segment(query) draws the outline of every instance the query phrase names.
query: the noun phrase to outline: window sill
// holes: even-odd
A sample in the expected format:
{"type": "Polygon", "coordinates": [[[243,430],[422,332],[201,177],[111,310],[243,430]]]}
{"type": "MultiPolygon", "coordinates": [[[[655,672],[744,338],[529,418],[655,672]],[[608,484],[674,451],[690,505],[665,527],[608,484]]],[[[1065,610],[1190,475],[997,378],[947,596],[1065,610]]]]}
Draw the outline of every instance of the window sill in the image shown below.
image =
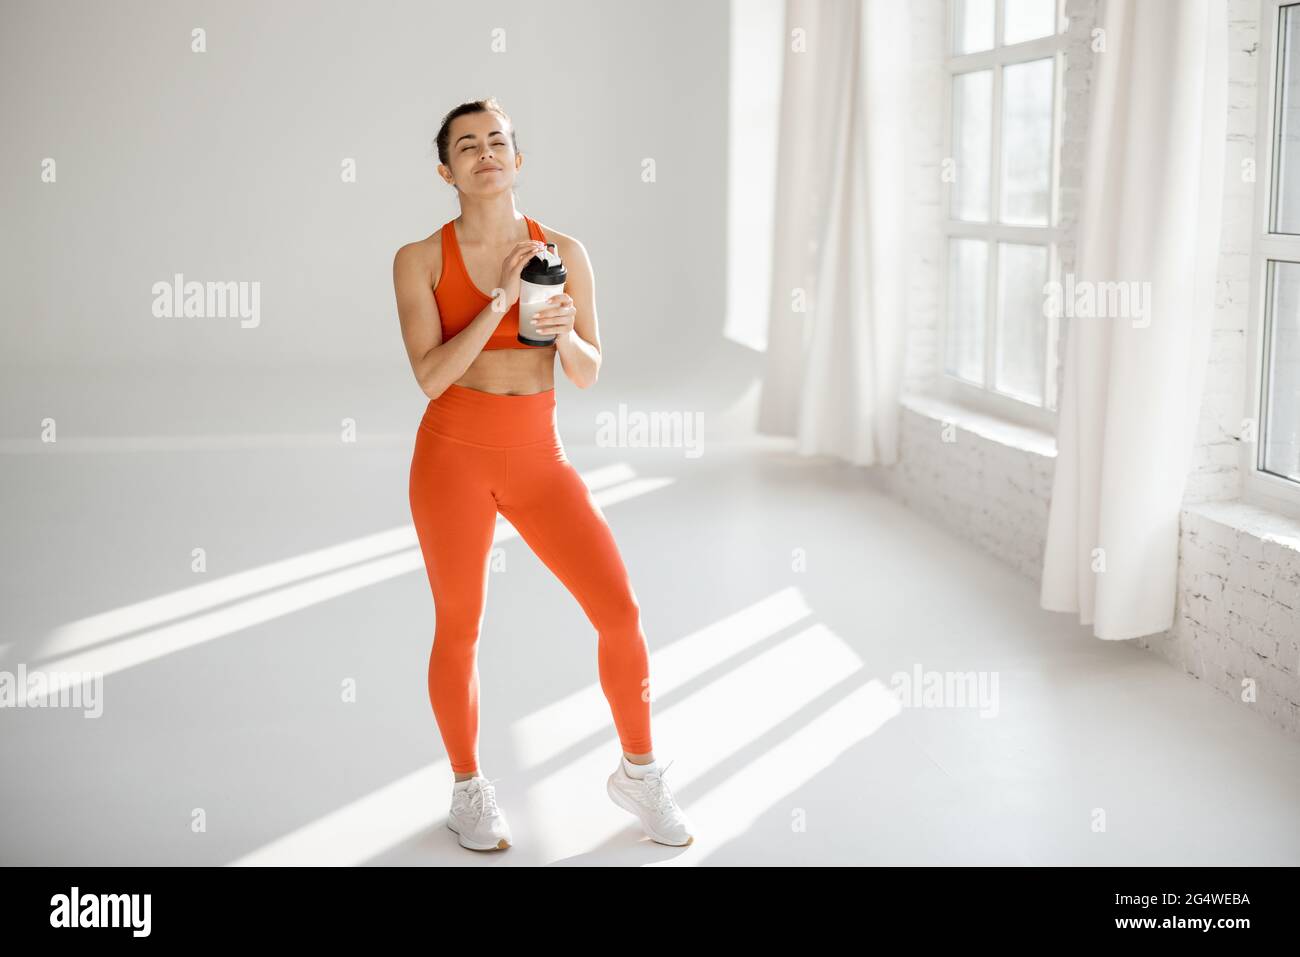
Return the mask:
{"type": "Polygon", "coordinates": [[[1055,436],[1047,432],[1001,419],[957,404],[947,399],[924,394],[912,393],[901,397],[900,404],[905,408],[939,422],[949,422],[968,432],[1007,447],[1051,458],[1056,456],[1055,436]]]}
{"type": "Polygon", "coordinates": [[[1263,545],[1270,544],[1300,559],[1300,520],[1238,500],[1196,503],[1183,508],[1185,512],[1204,518],[1227,530],[1221,541],[1211,537],[1211,541],[1235,553],[1239,550],[1233,539],[1240,534],[1263,545]]]}

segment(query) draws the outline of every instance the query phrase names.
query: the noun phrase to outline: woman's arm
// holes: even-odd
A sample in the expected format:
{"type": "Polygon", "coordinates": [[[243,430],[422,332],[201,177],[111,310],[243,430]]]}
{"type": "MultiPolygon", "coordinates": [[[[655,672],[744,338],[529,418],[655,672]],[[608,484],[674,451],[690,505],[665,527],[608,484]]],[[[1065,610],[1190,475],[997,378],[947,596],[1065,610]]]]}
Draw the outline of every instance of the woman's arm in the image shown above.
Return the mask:
{"type": "MultiPolygon", "coordinates": [[[[465,328],[445,341],[442,337],[441,321],[433,291],[436,281],[428,265],[431,253],[419,243],[411,243],[400,248],[395,256],[393,267],[395,293],[402,335],[414,375],[423,392],[431,399],[437,398],[452,383],[461,378],[489,340],[509,305],[504,294],[489,302],[465,328]]],[[[513,271],[514,281],[513,295],[518,298],[518,270],[531,254],[522,244],[507,257],[505,268],[513,271]]],[[[434,248],[431,261],[441,262],[440,248],[434,248]]]]}
{"type": "Polygon", "coordinates": [[[569,296],[575,309],[572,328],[556,336],[556,345],[563,370],[567,377],[580,388],[587,388],[596,382],[602,360],[594,287],[594,275],[586,249],[577,239],[552,230],[546,230],[554,242],[567,270],[565,291],[569,296]]]}
{"type": "Polygon", "coordinates": [[[393,278],[400,325],[404,343],[415,378],[423,392],[431,399],[443,392],[445,376],[438,374],[443,355],[440,351],[443,344],[440,317],[433,291],[433,279],[428,268],[428,254],[419,242],[401,246],[394,257],[393,278]]]}

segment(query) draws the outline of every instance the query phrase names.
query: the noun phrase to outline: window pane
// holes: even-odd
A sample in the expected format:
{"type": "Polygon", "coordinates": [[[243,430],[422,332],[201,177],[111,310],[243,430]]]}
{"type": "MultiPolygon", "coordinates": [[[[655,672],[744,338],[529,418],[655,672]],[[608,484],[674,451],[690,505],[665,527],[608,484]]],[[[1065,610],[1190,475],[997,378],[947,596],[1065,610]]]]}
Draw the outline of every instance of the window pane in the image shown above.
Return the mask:
{"type": "Polygon", "coordinates": [[[996,389],[1037,406],[1042,404],[1043,395],[1048,321],[1044,310],[1045,296],[1044,289],[1048,274],[1048,247],[1043,245],[998,243],[998,259],[996,389]]]}
{"type": "Polygon", "coordinates": [[[951,192],[951,216],[956,219],[971,221],[988,221],[990,213],[992,92],[992,70],[984,70],[954,76],[952,93],[953,141],[955,176],[951,192]]]}
{"type": "Polygon", "coordinates": [[[953,16],[953,53],[961,54],[987,50],[993,48],[994,32],[994,0],[952,0],[953,16]]]}
{"type": "Polygon", "coordinates": [[[1049,225],[1052,154],[1054,61],[1048,58],[1006,66],[1003,71],[1003,100],[1001,174],[1001,222],[1023,225],[1049,225]]]}
{"type": "Polygon", "coordinates": [[[988,245],[983,240],[954,238],[949,240],[949,262],[946,349],[946,367],[948,372],[976,384],[983,384],[988,245]]]}
{"type": "Polygon", "coordinates": [[[1265,325],[1264,429],[1261,467],[1266,471],[1300,482],[1300,264],[1288,262],[1270,262],[1271,287],[1265,325]]]}
{"type": "Polygon", "coordinates": [[[1280,61],[1279,66],[1275,130],[1274,183],[1272,221],[1272,232],[1294,234],[1300,233],[1300,124],[1300,71],[1297,67],[1296,53],[1300,51],[1300,13],[1295,6],[1282,7],[1278,40],[1280,61]]]}
{"type": "Polygon", "coordinates": [[[1013,44],[1053,34],[1056,30],[1056,0],[1005,0],[1003,28],[1003,44],[1013,44]]]}

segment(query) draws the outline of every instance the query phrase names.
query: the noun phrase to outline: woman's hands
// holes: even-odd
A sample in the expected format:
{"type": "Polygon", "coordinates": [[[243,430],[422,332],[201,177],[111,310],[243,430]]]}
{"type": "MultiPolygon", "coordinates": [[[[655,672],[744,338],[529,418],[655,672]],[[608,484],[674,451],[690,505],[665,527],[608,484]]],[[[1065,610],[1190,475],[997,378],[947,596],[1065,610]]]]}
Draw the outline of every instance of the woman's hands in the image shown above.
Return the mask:
{"type": "Polygon", "coordinates": [[[521,288],[521,272],[526,263],[536,256],[545,252],[545,244],[539,241],[530,239],[517,243],[503,261],[498,287],[503,290],[503,294],[494,300],[493,307],[503,315],[519,300],[521,288]]]}
{"type": "Polygon", "coordinates": [[[572,298],[567,293],[559,293],[546,300],[550,304],[537,311],[533,319],[530,330],[523,330],[537,336],[544,336],[554,334],[558,337],[565,337],[574,326],[576,311],[572,298]]]}

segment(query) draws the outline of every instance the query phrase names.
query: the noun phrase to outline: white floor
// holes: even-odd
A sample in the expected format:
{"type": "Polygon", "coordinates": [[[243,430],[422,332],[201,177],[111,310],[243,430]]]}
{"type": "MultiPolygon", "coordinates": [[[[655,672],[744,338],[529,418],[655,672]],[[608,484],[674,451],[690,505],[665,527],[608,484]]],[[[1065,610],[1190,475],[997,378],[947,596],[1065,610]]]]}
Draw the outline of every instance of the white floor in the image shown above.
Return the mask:
{"type": "Polygon", "coordinates": [[[102,716],[90,719],[74,708],[0,708],[0,864],[302,863],[381,864],[1300,864],[1300,745],[1263,721],[1131,644],[1099,642],[1064,616],[1039,611],[1032,583],[875,492],[852,467],[797,458],[775,442],[737,440],[746,407],[725,418],[698,397],[669,407],[709,409],[704,455],[689,458],[681,448],[603,448],[586,442],[576,411],[623,401],[564,390],[562,427],[568,453],[596,488],[633,575],[652,655],[656,750],[699,833],[692,847],[651,844],[603,790],[620,752],[597,680],[594,632],[576,603],[503,522],[499,534],[506,567],[493,574],[481,647],[481,760],[514,827],[515,847],[498,853],[464,851],[444,824],[452,783],[424,684],[435,613],[407,513],[406,480],[414,425],[344,446],[310,424],[282,447],[235,437],[227,441],[69,443],[49,455],[14,440],[0,458],[5,519],[0,670],[104,671],[102,716]],[[900,708],[890,676],[919,669],[996,677],[996,714],[969,707],[900,708]],[[206,549],[206,573],[191,570],[193,548],[206,549]]]}

